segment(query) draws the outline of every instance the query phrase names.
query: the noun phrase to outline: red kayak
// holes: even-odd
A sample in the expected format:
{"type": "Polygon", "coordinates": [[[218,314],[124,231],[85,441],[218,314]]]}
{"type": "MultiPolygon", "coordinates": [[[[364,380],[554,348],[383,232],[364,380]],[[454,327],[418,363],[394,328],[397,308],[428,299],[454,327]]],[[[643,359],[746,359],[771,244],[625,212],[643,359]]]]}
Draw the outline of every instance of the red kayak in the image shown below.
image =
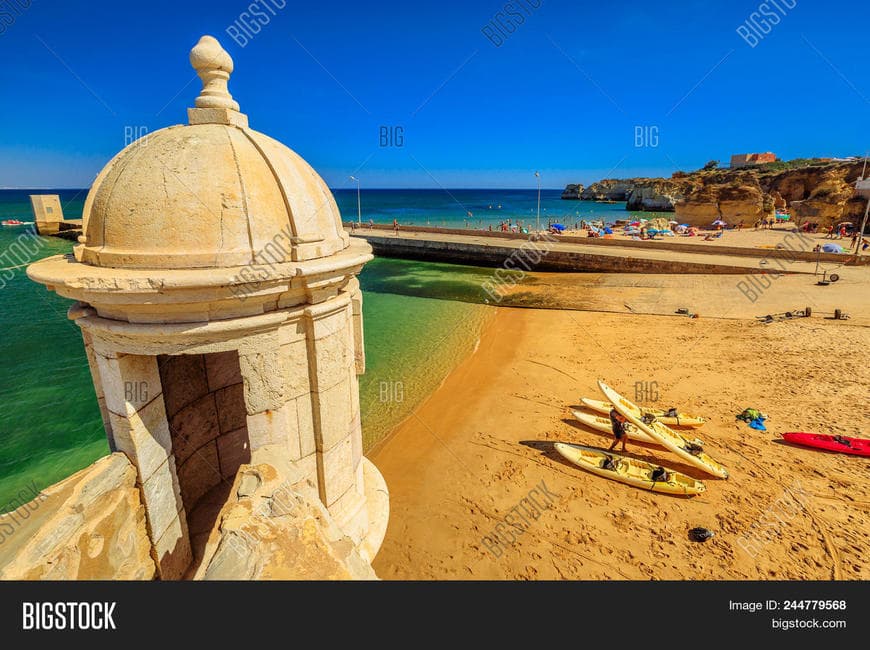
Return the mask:
{"type": "Polygon", "coordinates": [[[800,432],[782,433],[783,438],[790,443],[824,450],[862,456],[870,456],[870,439],[865,439],[800,432]]]}

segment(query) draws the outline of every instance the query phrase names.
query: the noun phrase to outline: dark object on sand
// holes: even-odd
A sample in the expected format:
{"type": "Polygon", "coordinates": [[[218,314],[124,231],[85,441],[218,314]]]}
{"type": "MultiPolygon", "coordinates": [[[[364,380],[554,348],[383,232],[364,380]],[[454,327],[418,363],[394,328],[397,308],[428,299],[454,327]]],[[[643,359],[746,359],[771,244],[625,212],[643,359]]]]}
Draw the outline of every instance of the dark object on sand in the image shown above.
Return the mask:
{"type": "Polygon", "coordinates": [[[827,286],[833,283],[838,281],[841,277],[836,273],[831,273],[829,276],[827,271],[824,271],[822,275],[822,279],[817,281],[817,285],[823,286],[827,286]]]}
{"type": "Polygon", "coordinates": [[[708,529],[701,527],[697,527],[689,530],[689,537],[692,541],[699,542],[704,542],[713,537],[715,533],[708,529]]]}

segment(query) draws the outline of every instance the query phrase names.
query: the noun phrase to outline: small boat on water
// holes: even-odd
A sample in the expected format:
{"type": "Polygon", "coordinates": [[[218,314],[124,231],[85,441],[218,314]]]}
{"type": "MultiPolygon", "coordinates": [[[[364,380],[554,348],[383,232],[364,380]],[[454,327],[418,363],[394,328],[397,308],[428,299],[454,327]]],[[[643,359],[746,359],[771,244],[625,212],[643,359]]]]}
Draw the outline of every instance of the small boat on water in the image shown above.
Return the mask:
{"type": "Polygon", "coordinates": [[[16,219],[10,219],[6,220],[0,221],[0,225],[7,226],[14,226],[25,225],[26,222],[16,219]]]}

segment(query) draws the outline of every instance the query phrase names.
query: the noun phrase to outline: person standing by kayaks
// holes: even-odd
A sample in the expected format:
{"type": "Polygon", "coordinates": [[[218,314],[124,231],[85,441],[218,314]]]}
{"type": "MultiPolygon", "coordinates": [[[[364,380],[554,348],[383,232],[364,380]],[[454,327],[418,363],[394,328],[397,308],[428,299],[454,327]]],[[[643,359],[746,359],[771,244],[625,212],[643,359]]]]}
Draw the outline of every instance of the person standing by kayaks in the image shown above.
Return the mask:
{"type": "Polygon", "coordinates": [[[626,444],[627,434],[626,429],[627,419],[614,408],[610,411],[609,415],[613,434],[615,439],[608,451],[613,451],[620,441],[622,442],[622,451],[626,452],[626,444]]]}

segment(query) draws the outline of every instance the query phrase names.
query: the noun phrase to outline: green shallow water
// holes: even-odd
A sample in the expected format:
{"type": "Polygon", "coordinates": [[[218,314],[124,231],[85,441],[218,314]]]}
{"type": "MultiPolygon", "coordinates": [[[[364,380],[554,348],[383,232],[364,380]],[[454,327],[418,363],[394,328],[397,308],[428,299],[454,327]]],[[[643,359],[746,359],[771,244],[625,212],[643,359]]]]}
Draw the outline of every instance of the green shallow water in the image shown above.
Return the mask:
{"type": "Polygon", "coordinates": [[[481,297],[480,284],[492,271],[478,268],[377,258],[365,266],[360,278],[364,293],[363,311],[365,332],[366,372],[360,379],[360,399],[364,444],[367,449],[381,440],[437,387],[449,373],[476,346],[488,309],[477,303],[481,297]],[[428,296],[444,296],[437,299],[428,296]]]}
{"type": "MultiPolygon", "coordinates": [[[[39,489],[55,483],[109,452],[78,327],[65,317],[69,302],[28,279],[23,268],[0,271],[0,358],[5,364],[0,379],[0,512],[5,511],[17,492],[34,481],[39,489]]],[[[359,380],[364,441],[367,449],[379,441],[433,391],[462,358],[474,348],[487,313],[480,285],[492,273],[489,269],[378,258],[365,266],[360,278],[364,294],[364,318],[367,371],[359,380]]],[[[25,262],[72,250],[72,242],[26,234],[28,248],[35,251],[25,262]]],[[[0,228],[0,255],[32,227],[0,228]]],[[[0,218],[25,215],[30,211],[25,198],[25,204],[0,203],[0,218]]],[[[65,214],[70,218],[80,215],[82,198],[74,198],[66,196],[65,214]]]]}

